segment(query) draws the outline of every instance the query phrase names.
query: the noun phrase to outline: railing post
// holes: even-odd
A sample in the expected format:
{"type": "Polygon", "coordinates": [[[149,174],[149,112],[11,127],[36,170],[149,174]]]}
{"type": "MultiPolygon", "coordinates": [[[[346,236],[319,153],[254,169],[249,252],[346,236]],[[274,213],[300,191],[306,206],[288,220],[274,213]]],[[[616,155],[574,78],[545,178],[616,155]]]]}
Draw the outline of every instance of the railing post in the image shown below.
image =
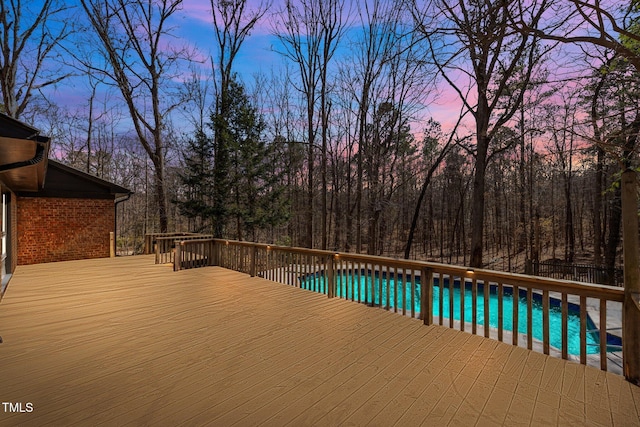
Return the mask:
{"type": "Polygon", "coordinates": [[[638,200],[637,193],[636,172],[629,169],[622,173],[622,209],[623,233],[624,281],[625,291],[623,313],[623,369],[625,378],[630,382],[640,386],[640,282],[638,236],[638,200]]]}
{"type": "Polygon", "coordinates": [[[220,258],[219,249],[220,251],[219,245],[217,241],[213,240],[212,243],[213,252],[212,261],[212,266],[219,266],[220,264],[220,258]]]}
{"type": "Polygon", "coordinates": [[[160,252],[159,243],[157,240],[155,244],[154,243],[155,259],[155,264],[159,264],[160,252]]]}
{"type": "Polygon", "coordinates": [[[182,257],[182,246],[181,242],[176,241],[175,246],[175,253],[173,265],[173,270],[176,271],[180,271],[181,269],[182,257]]]}
{"type": "Polygon", "coordinates": [[[110,237],[110,257],[113,258],[116,256],[115,237],[115,233],[113,232],[111,232],[109,233],[110,237]]]}
{"type": "Polygon", "coordinates": [[[420,313],[424,325],[431,325],[433,322],[433,271],[429,268],[423,266],[421,273],[421,290],[420,313]]]}
{"type": "Polygon", "coordinates": [[[257,254],[257,248],[254,244],[251,247],[251,252],[250,273],[250,277],[255,277],[256,275],[257,254]]]}
{"type": "Polygon", "coordinates": [[[334,255],[328,256],[327,269],[327,294],[329,299],[335,297],[337,280],[335,269],[334,255]]]}

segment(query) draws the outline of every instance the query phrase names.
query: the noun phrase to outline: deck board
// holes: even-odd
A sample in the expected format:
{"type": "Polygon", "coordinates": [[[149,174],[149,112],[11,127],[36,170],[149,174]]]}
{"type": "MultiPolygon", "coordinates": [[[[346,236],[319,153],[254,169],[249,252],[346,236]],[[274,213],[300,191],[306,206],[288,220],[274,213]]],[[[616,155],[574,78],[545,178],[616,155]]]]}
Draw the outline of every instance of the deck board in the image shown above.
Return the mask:
{"type": "Polygon", "coordinates": [[[18,267],[0,307],[0,332],[5,342],[0,345],[0,400],[34,404],[32,413],[6,413],[0,406],[0,425],[118,425],[130,423],[144,425],[331,425],[576,425],[640,425],[638,413],[640,390],[619,376],[440,326],[423,326],[419,320],[280,284],[215,267],[174,272],[167,266],[153,264],[153,256],[67,262],[18,267]]]}

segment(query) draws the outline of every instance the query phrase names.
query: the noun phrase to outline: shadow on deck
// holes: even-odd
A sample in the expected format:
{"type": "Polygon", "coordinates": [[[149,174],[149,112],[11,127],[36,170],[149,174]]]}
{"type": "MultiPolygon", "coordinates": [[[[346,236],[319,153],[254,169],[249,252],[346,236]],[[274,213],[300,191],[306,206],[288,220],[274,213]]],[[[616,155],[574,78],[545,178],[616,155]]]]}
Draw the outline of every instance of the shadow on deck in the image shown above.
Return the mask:
{"type": "Polygon", "coordinates": [[[466,425],[639,425],[640,390],[620,376],[440,326],[424,326],[418,320],[375,309],[216,267],[172,272],[169,266],[153,265],[153,255],[19,267],[0,306],[0,332],[5,342],[0,345],[0,400],[13,404],[0,406],[0,425],[89,424],[142,424],[287,425],[361,425],[372,422],[378,425],[445,425],[451,422],[466,425]],[[18,406],[26,412],[13,412],[18,406]]]}

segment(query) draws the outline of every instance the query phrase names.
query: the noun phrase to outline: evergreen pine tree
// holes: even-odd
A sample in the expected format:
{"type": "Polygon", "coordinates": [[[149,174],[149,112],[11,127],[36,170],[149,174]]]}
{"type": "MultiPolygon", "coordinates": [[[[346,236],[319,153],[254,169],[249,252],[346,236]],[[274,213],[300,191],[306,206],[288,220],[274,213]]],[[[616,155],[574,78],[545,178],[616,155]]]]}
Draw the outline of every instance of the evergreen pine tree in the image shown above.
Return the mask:
{"type": "Polygon", "coordinates": [[[230,108],[225,119],[228,139],[230,192],[227,207],[230,215],[234,220],[236,239],[257,240],[257,231],[286,221],[286,208],[283,198],[283,188],[277,185],[277,177],[274,166],[274,146],[266,142],[263,136],[265,122],[248,97],[242,84],[234,79],[231,83],[229,93],[230,108]]]}
{"type": "Polygon", "coordinates": [[[213,141],[203,129],[197,129],[192,137],[186,141],[184,153],[184,170],[179,176],[182,186],[182,190],[179,194],[179,199],[174,201],[178,207],[181,214],[190,219],[190,231],[213,233],[213,225],[211,221],[213,210],[213,170],[212,166],[213,152],[213,141]]]}

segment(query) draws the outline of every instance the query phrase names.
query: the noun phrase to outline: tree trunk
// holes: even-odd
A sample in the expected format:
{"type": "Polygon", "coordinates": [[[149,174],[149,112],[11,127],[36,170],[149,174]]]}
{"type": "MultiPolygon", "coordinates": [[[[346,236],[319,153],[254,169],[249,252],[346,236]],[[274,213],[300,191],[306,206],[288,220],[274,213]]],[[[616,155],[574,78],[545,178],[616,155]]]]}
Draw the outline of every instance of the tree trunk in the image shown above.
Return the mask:
{"type": "Polygon", "coordinates": [[[154,163],[155,169],[155,180],[154,184],[158,205],[159,225],[161,233],[166,233],[168,230],[168,223],[167,204],[164,179],[164,161],[163,157],[155,159],[154,163]]]}
{"type": "Polygon", "coordinates": [[[525,131],[525,121],[524,108],[523,104],[520,108],[520,146],[519,179],[518,193],[519,225],[516,244],[517,246],[516,253],[521,253],[527,249],[527,239],[526,206],[526,200],[525,202],[526,193],[525,189],[526,185],[526,180],[525,131]]]}
{"type": "Polygon", "coordinates": [[[306,218],[306,248],[313,248],[313,235],[314,229],[313,224],[314,210],[313,206],[314,202],[314,142],[314,133],[313,124],[314,108],[309,106],[308,113],[308,169],[307,173],[308,179],[307,197],[306,218]]]}
{"type": "Polygon", "coordinates": [[[594,240],[594,262],[597,266],[602,264],[602,220],[601,218],[602,214],[602,190],[604,151],[599,145],[597,148],[597,154],[596,169],[594,187],[595,188],[594,195],[593,218],[594,240]]]}
{"type": "MultiPolygon", "coordinates": [[[[473,183],[473,190],[471,210],[471,251],[470,266],[476,268],[482,268],[483,264],[483,235],[484,231],[485,185],[487,154],[487,150],[489,141],[487,136],[486,127],[481,128],[479,124],[477,151],[475,169],[475,173],[473,183]]],[[[476,121],[481,122],[480,113],[476,121]]]]}

